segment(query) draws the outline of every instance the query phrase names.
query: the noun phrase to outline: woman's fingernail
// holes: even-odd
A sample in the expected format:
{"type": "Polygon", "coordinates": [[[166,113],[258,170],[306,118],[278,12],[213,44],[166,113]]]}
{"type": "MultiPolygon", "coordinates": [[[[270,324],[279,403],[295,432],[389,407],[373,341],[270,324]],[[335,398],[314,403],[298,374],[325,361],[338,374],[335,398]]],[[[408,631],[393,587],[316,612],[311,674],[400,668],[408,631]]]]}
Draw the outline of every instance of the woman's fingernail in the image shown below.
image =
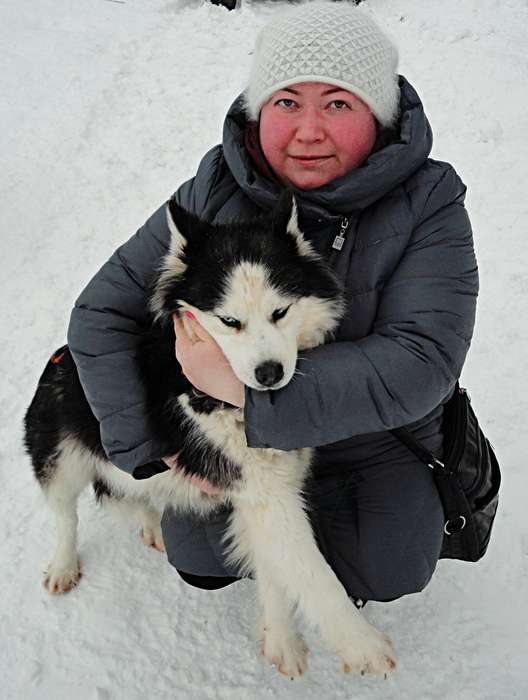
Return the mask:
{"type": "Polygon", "coordinates": [[[185,316],[187,316],[189,318],[193,319],[195,318],[191,311],[185,311],[185,316]]]}

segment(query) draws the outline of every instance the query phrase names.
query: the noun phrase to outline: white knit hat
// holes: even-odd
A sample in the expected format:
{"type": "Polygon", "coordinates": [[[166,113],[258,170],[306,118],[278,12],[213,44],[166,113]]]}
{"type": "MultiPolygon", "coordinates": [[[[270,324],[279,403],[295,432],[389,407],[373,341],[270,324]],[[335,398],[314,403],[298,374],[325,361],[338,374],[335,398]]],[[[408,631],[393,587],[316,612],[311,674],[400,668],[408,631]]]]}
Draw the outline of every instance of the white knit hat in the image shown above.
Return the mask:
{"type": "Polygon", "coordinates": [[[311,81],[329,83],[350,91],[366,103],[382,126],[390,126],[398,115],[399,89],[397,79],[398,52],[395,46],[370,17],[356,7],[345,3],[315,2],[301,5],[281,15],[263,28],[257,37],[249,84],[245,92],[246,112],[251,120],[257,120],[262,106],[274,92],[295,83],[311,81]]]}

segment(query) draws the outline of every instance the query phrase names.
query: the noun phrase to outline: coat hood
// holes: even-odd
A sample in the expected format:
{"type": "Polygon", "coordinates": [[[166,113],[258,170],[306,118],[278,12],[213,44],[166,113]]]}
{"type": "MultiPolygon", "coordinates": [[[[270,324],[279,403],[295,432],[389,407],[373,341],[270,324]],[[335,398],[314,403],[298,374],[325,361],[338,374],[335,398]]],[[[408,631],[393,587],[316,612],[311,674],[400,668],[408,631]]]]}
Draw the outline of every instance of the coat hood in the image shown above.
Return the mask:
{"type": "MultiPolygon", "coordinates": [[[[302,209],[315,215],[329,213],[343,215],[355,209],[364,209],[406,180],[427,160],[432,146],[432,132],[417,93],[404,77],[400,75],[399,82],[401,91],[400,104],[400,117],[395,138],[387,145],[371,154],[363,165],[324,186],[310,190],[293,189],[302,209]]],[[[225,119],[223,134],[223,151],[226,162],[235,180],[244,193],[261,208],[268,209],[277,201],[281,189],[280,185],[260,172],[245,147],[245,133],[248,123],[243,104],[243,97],[239,96],[232,105],[225,119]]]]}

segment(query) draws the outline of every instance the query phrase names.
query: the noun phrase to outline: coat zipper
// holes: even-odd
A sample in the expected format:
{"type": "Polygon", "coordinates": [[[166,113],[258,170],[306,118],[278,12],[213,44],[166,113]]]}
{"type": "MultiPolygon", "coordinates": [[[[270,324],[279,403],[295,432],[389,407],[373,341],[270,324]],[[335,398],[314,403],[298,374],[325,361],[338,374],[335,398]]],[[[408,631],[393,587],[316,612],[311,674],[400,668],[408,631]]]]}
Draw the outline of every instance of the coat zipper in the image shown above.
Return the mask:
{"type": "Polygon", "coordinates": [[[343,217],[340,224],[340,230],[334,239],[332,246],[332,248],[338,251],[342,250],[345,240],[345,236],[349,226],[349,220],[347,217],[343,217]]]}
{"type": "Polygon", "coordinates": [[[468,501],[473,502],[479,495],[486,481],[490,476],[489,470],[483,469],[482,466],[484,461],[482,455],[486,453],[487,449],[484,436],[479,430],[478,443],[478,452],[479,474],[476,482],[466,494],[468,501]]]}
{"type": "MultiPolygon", "coordinates": [[[[449,454],[444,454],[444,464],[455,464],[456,471],[450,472],[456,474],[458,470],[458,466],[463,452],[465,448],[465,436],[462,436],[462,439],[458,438],[452,446],[449,454]]],[[[467,418],[467,407],[463,398],[459,398],[455,403],[455,413],[453,422],[455,427],[454,434],[457,435],[459,431],[456,428],[461,425],[465,425],[467,418]]],[[[458,387],[458,392],[460,396],[467,392],[462,387],[458,387]]]]}

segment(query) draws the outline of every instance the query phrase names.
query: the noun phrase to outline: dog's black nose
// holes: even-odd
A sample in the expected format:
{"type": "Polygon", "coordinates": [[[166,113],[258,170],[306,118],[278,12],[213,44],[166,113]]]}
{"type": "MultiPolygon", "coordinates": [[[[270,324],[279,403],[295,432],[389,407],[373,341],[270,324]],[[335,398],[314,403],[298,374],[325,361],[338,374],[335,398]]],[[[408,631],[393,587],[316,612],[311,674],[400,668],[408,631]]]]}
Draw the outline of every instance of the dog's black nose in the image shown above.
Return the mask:
{"type": "Polygon", "coordinates": [[[272,361],[267,361],[258,366],[255,370],[255,377],[260,384],[264,386],[271,387],[278,383],[283,378],[284,374],[283,368],[281,363],[272,361]]]}

